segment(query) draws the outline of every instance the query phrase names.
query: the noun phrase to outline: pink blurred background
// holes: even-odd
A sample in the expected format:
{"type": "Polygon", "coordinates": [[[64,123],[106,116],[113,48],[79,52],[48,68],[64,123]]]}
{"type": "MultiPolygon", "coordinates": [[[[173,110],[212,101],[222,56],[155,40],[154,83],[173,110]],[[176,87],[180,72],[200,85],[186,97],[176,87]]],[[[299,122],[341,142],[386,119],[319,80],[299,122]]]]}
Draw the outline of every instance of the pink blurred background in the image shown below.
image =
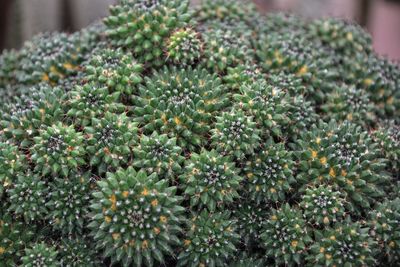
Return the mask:
{"type": "MultiPolygon", "coordinates": [[[[116,2],[115,0],[0,0],[0,49],[20,47],[24,41],[30,39],[33,35],[43,31],[52,31],[56,30],[75,31],[102,17],[106,16],[108,12],[108,6],[116,2]]],[[[400,60],[400,0],[284,0],[254,0],[261,12],[290,11],[308,17],[314,18],[328,16],[340,17],[356,21],[364,26],[372,34],[376,51],[380,54],[385,55],[394,60],[400,60]]],[[[194,5],[201,0],[192,0],[194,5]]]]}

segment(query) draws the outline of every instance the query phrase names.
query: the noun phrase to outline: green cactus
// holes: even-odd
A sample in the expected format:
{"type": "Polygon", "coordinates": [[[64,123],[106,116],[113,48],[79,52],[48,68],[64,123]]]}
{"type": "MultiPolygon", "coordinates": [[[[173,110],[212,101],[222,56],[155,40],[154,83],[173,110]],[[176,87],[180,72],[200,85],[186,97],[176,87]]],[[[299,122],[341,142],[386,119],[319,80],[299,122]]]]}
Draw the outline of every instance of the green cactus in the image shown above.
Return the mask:
{"type": "Polygon", "coordinates": [[[186,65],[192,65],[200,59],[202,54],[203,47],[203,43],[198,33],[194,30],[190,28],[182,28],[172,33],[167,42],[167,59],[176,65],[188,66],[186,65]]]}
{"type": "Polygon", "coordinates": [[[186,163],[185,169],[181,177],[181,182],[184,193],[190,200],[190,205],[193,210],[195,207],[206,208],[213,213],[216,209],[223,210],[226,205],[230,203],[235,199],[239,197],[237,190],[238,191],[242,178],[238,174],[239,170],[235,168],[234,164],[229,157],[218,154],[215,150],[209,151],[204,150],[199,154],[192,154],[190,159],[186,163]]]}
{"type": "Polygon", "coordinates": [[[133,160],[133,166],[146,170],[148,174],[155,173],[161,178],[167,178],[173,181],[182,171],[183,163],[185,159],[182,154],[182,148],[176,145],[176,138],[170,138],[165,134],[160,135],[156,132],[154,132],[149,136],[143,135],[140,139],[140,144],[133,148],[134,159],[133,160]]]}
{"type": "Polygon", "coordinates": [[[32,246],[25,249],[25,256],[22,257],[22,262],[23,266],[30,267],[36,267],[43,266],[54,267],[58,266],[57,257],[58,252],[56,250],[53,246],[50,246],[44,243],[37,243],[32,246]]]}
{"type": "Polygon", "coordinates": [[[93,199],[91,207],[93,214],[92,221],[89,226],[96,242],[96,248],[103,250],[104,257],[110,257],[113,262],[120,262],[125,266],[133,265],[138,266],[154,266],[156,262],[163,264],[166,256],[173,253],[172,247],[180,243],[177,235],[181,231],[182,213],[185,209],[179,205],[180,197],[176,196],[176,187],[168,187],[168,180],[158,180],[155,174],[147,176],[145,172],[137,172],[130,166],[127,170],[120,169],[113,173],[107,173],[107,179],[98,182],[98,189],[93,194],[93,199]]]}
{"type": "Polygon", "coordinates": [[[236,228],[234,222],[230,218],[230,213],[226,211],[224,212],[210,213],[204,209],[201,213],[193,216],[188,224],[186,234],[182,243],[183,248],[178,257],[178,261],[177,266],[189,266],[193,267],[198,266],[227,266],[228,255],[236,252],[237,250],[236,246],[239,240],[239,235],[235,232],[236,228]]]}
{"type": "Polygon", "coordinates": [[[307,254],[307,247],[312,241],[308,228],[306,226],[306,222],[303,218],[301,211],[287,204],[277,210],[273,209],[266,222],[261,235],[262,245],[266,250],[266,255],[274,259],[276,265],[281,265],[292,266],[304,264],[305,257],[307,254]]]}
{"type": "Polygon", "coordinates": [[[123,0],[119,5],[111,6],[110,11],[111,15],[103,20],[107,27],[106,34],[111,38],[113,45],[120,47],[127,47],[131,49],[140,63],[146,63],[147,67],[158,66],[162,66],[164,58],[163,51],[167,46],[166,42],[170,34],[181,27],[186,26],[190,19],[190,14],[188,10],[189,1],[185,0],[181,1],[171,0],[136,0],[132,1],[128,0],[123,0]]]}

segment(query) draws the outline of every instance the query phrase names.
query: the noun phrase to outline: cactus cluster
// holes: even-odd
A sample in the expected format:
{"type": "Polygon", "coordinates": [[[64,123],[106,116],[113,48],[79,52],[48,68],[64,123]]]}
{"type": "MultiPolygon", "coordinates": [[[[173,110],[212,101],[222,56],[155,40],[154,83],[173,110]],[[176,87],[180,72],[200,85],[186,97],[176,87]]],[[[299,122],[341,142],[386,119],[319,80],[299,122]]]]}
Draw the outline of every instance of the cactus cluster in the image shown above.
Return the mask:
{"type": "Polygon", "coordinates": [[[369,34],[356,24],[336,19],[308,20],[288,14],[258,14],[252,2],[243,0],[203,0],[197,7],[189,8],[189,0],[123,0],[110,8],[110,16],[76,33],[46,33],[36,36],[19,50],[5,51],[0,57],[0,266],[195,266],[199,267],[300,266],[398,266],[400,259],[400,67],[395,63],[381,57],[373,51],[369,34]]]}

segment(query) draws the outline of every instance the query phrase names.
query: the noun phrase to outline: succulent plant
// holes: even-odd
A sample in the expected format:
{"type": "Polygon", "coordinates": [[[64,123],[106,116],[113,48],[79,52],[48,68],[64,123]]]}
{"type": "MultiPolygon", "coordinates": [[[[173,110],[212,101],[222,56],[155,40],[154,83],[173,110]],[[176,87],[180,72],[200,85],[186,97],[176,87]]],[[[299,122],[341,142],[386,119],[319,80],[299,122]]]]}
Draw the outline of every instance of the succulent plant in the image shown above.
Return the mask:
{"type": "Polygon", "coordinates": [[[73,237],[63,238],[58,246],[58,261],[61,266],[72,267],[93,267],[101,265],[101,260],[98,256],[90,239],[85,236],[84,237],[76,238],[73,237]]]}
{"type": "Polygon", "coordinates": [[[267,133],[274,134],[278,136],[283,135],[279,126],[284,125],[290,120],[287,117],[289,107],[289,101],[287,93],[280,87],[275,87],[270,85],[265,81],[261,80],[250,84],[245,85],[240,88],[240,93],[233,96],[238,103],[238,107],[254,118],[254,122],[267,133]]]}
{"type": "Polygon", "coordinates": [[[137,116],[136,120],[146,133],[157,131],[162,134],[166,134],[170,137],[177,138],[177,145],[190,148],[205,144],[205,136],[209,131],[213,116],[226,105],[225,90],[219,78],[215,75],[210,75],[206,70],[188,68],[184,69],[170,68],[164,68],[164,70],[155,73],[151,78],[147,77],[145,80],[145,86],[139,88],[139,96],[133,96],[133,102],[135,105],[133,112],[137,116]]]}
{"type": "Polygon", "coordinates": [[[189,1],[150,0],[124,0],[118,5],[112,6],[110,9],[111,16],[107,17],[104,21],[108,28],[106,33],[111,39],[114,45],[120,47],[127,47],[131,49],[138,61],[150,66],[161,66],[163,63],[163,50],[166,46],[168,36],[177,29],[187,25],[190,19],[190,14],[188,10],[189,1]]]}
{"type": "Polygon", "coordinates": [[[193,210],[196,207],[202,208],[206,207],[209,211],[214,212],[216,209],[223,210],[225,205],[232,203],[234,199],[239,197],[237,190],[238,191],[242,178],[238,174],[239,170],[235,168],[234,164],[229,157],[221,155],[214,150],[210,151],[203,150],[200,154],[192,154],[190,159],[186,163],[185,169],[181,177],[181,182],[184,193],[190,200],[190,205],[193,210]]]}
{"type": "Polygon", "coordinates": [[[374,140],[378,143],[384,157],[389,160],[389,164],[392,169],[397,173],[400,169],[400,124],[393,120],[388,120],[380,123],[378,129],[374,133],[374,140]]]}
{"type": "Polygon", "coordinates": [[[325,113],[329,120],[333,118],[337,121],[342,121],[346,120],[351,121],[358,124],[373,124],[374,121],[376,121],[376,116],[374,112],[376,108],[370,100],[369,94],[363,90],[358,89],[354,87],[349,87],[344,85],[334,89],[334,91],[327,95],[327,100],[325,104],[321,106],[321,110],[325,113]]]}
{"type": "Polygon", "coordinates": [[[13,219],[11,215],[2,211],[1,210],[0,217],[0,262],[6,266],[14,266],[19,263],[20,258],[24,255],[24,248],[34,239],[35,233],[35,226],[27,226],[21,221],[13,219]]]}
{"type": "Polygon", "coordinates": [[[250,198],[258,203],[273,202],[283,201],[286,197],[286,194],[293,190],[293,186],[296,182],[293,174],[294,160],[291,152],[286,150],[284,143],[275,143],[272,138],[271,138],[266,141],[263,149],[253,155],[245,164],[243,169],[246,176],[244,187],[250,198]]]}
{"type": "Polygon", "coordinates": [[[170,138],[165,134],[160,135],[156,132],[153,132],[150,136],[142,135],[140,139],[140,144],[132,149],[134,157],[133,162],[133,166],[146,170],[148,174],[156,173],[161,178],[170,178],[173,182],[182,171],[183,163],[185,159],[182,154],[183,152],[181,147],[177,146],[176,142],[176,138],[170,138]]]}
{"type": "Polygon", "coordinates": [[[69,94],[68,104],[70,108],[66,114],[73,119],[78,124],[84,126],[88,126],[92,123],[92,118],[96,118],[103,117],[106,112],[110,112],[121,113],[125,110],[125,106],[119,102],[120,98],[120,92],[114,92],[110,94],[107,88],[97,83],[89,83],[82,86],[77,85],[69,94]]]}
{"type": "Polygon", "coordinates": [[[111,93],[115,91],[131,95],[137,86],[142,80],[141,73],[143,69],[142,65],[136,62],[132,55],[130,53],[126,53],[120,49],[116,50],[108,49],[100,49],[95,52],[85,70],[87,80],[91,82],[96,82],[99,84],[108,88],[111,93]]]}
{"type": "Polygon", "coordinates": [[[4,51],[0,56],[0,266],[218,266],[399,266],[400,147],[399,143],[400,89],[400,68],[397,63],[378,55],[373,49],[370,35],[354,23],[333,19],[308,20],[294,15],[280,13],[258,14],[251,0],[203,0],[194,8],[189,7],[189,0],[122,0],[110,8],[110,15],[74,33],[46,33],[37,35],[18,50],[4,51]]]}
{"type": "Polygon", "coordinates": [[[400,258],[400,229],[399,225],[400,219],[400,208],[399,210],[400,199],[398,198],[392,200],[388,200],[384,202],[379,204],[374,210],[370,211],[369,216],[369,223],[371,230],[371,234],[377,242],[380,249],[380,257],[382,257],[384,262],[386,262],[391,266],[395,266],[400,258]]]}
{"type": "Polygon", "coordinates": [[[181,231],[182,213],[185,209],[179,205],[180,197],[176,196],[176,187],[168,187],[168,180],[159,180],[155,174],[149,176],[143,171],[137,172],[130,166],[127,170],[120,169],[113,173],[107,173],[107,179],[97,182],[99,189],[94,192],[91,208],[93,213],[93,219],[89,226],[96,242],[96,248],[104,250],[103,255],[110,258],[114,262],[121,262],[125,267],[133,264],[137,266],[153,266],[157,262],[161,264],[165,261],[165,256],[173,253],[172,247],[180,243],[177,236],[181,231]]]}
{"type": "Polygon", "coordinates": [[[362,227],[357,223],[344,223],[342,224],[337,224],[331,229],[320,231],[314,231],[316,241],[311,245],[307,261],[310,266],[354,266],[375,265],[376,261],[372,251],[374,244],[373,240],[368,235],[368,228],[362,227]]]}
{"type": "Polygon", "coordinates": [[[58,253],[55,248],[44,243],[39,243],[35,244],[31,247],[25,249],[25,256],[22,257],[22,260],[23,266],[30,267],[37,267],[42,266],[55,267],[58,265],[57,258],[57,253],[58,253]]]}
{"type": "Polygon", "coordinates": [[[231,155],[239,159],[243,159],[246,155],[253,154],[255,149],[259,147],[261,139],[259,135],[260,131],[257,126],[252,117],[247,115],[241,111],[235,112],[232,110],[229,112],[224,112],[216,118],[215,128],[212,131],[212,146],[216,148],[217,151],[225,155],[231,155]]]}
{"type": "Polygon", "coordinates": [[[25,155],[20,151],[19,151],[18,147],[11,143],[7,142],[0,142],[0,199],[4,192],[10,187],[12,187],[18,175],[23,173],[27,168],[27,160],[25,155]]]}
{"type": "Polygon", "coordinates": [[[312,241],[310,234],[300,210],[290,206],[289,204],[286,204],[278,210],[273,209],[266,222],[261,235],[262,245],[266,250],[266,255],[275,259],[275,265],[281,265],[292,266],[304,264],[304,260],[307,252],[307,247],[312,241]]]}
{"type": "Polygon", "coordinates": [[[65,177],[72,171],[77,169],[80,165],[85,164],[84,156],[86,152],[83,146],[83,136],[81,132],[76,132],[72,125],[68,126],[60,122],[40,129],[39,135],[34,137],[35,144],[31,147],[32,153],[31,159],[36,164],[35,171],[40,172],[44,175],[50,174],[57,175],[61,175],[65,177]]]}
{"type": "Polygon", "coordinates": [[[381,157],[377,144],[372,139],[368,133],[360,127],[348,122],[339,125],[332,120],[329,124],[320,122],[318,126],[314,126],[311,131],[303,133],[297,141],[298,147],[296,154],[300,162],[297,180],[306,186],[312,184],[332,185],[334,190],[338,190],[346,193],[346,208],[353,210],[361,207],[365,208],[371,206],[377,198],[383,197],[385,184],[390,180],[384,171],[386,164],[385,159],[381,157]]]}
{"type": "Polygon", "coordinates": [[[38,134],[39,130],[46,125],[50,125],[62,119],[64,115],[63,104],[65,97],[62,90],[59,87],[53,88],[43,82],[35,86],[31,87],[24,92],[21,92],[21,96],[15,96],[3,109],[7,112],[1,115],[1,124],[4,135],[9,139],[19,143],[23,147],[31,146],[33,142],[33,137],[38,134]]]}
{"type": "Polygon", "coordinates": [[[137,124],[130,121],[125,114],[118,115],[107,112],[102,119],[92,118],[92,127],[86,127],[85,132],[88,137],[87,142],[86,150],[90,156],[90,165],[98,167],[100,173],[106,172],[110,168],[116,168],[127,163],[131,158],[133,146],[137,143],[138,137],[138,133],[137,124]]]}
{"type": "Polygon", "coordinates": [[[184,65],[182,66],[192,65],[201,58],[203,47],[203,43],[198,33],[194,30],[190,28],[182,28],[172,33],[167,42],[167,58],[176,65],[184,65]]]}
{"type": "Polygon", "coordinates": [[[302,197],[302,201],[300,202],[300,206],[303,210],[304,217],[309,224],[314,224],[318,226],[325,225],[329,225],[333,223],[339,222],[343,220],[345,215],[345,198],[341,192],[332,190],[331,186],[321,186],[315,186],[307,189],[302,197]]]}
{"type": "Polygon", "coordinates": [[[45,182],[41,178],[41,177],[30,172],[26,172],[19,175],[13,185],[8,191],[10,202],[9,211],[14,213],[16,216],[21,217],[28,222],[41,221],[48,214],[48,210],[45,205],[46,203],[46,196],[48,192],[48,188],[45,182]]]}
{"type": "Polygon", "coordinates": [[[193,216],[188,224],[183,243],[183,249],[179,255],[177,266],[227,266],[228,256],[237,251],[236,245],[239,240],[239,235],[234,231],[236,230],[235,223],[230,218],[230,213],[227,211],[223,212],[211,213],[204,209],[201,213],[193,216]]]}
{"type": "Polygon", "coordinates": [[[59,230],[66,234],[81,233],[88,219],[87,215],[89,211],[90,193],[91,192],[89,174],[71,173],[69,178],[58,178],[51,182],[50,186],[49,198],[45,205],[48,210],[48,218],[54,229],[59,230]]]}

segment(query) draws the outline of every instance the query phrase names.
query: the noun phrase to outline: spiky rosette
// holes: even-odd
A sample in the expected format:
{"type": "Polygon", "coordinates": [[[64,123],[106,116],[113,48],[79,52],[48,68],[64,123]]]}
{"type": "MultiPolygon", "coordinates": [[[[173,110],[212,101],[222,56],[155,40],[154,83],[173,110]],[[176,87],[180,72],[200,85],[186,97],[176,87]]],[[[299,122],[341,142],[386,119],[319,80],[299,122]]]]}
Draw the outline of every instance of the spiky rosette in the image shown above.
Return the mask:
{"type": "Polygon", "coordinates": [[[400,123],[393,120],[381,122],[378,128],[374,133],[374,140],[378,143],[385,158],[389,159],[389,164],[390,168],[394,170],[395,172],[400,170],[400,123]]]}
{"type": "Polygon", "coordinates": [[[268,209],[264,208],[266,207],[243,199],[242,202],[244,203],[239,202],[235,207],[232,212],[232,217],[237,223],[237,231],[245,245],[248,250],[254,247],[258,247],[260,243],[260,236],[262,230],[266,224],[266,218],[268,214],[268,209]]]}
{"type": "Polygon", "coordinates": [[[183,66],[192,65],[199,60],[202,54],[203,47],[203,43],[198,33],[194,30],[190,28],[182,28],[172,33],[167,42],[167,47],[166,52],[168,60],[169,60],[176,65],[181,65],[183,66]]]}
{"type": "Polygon", "coordinates": [[[36,243],[31,246],[32,247],[27,247],[25,250],[25,256],[22,257],[22,262],[23,266],[30,267],[38,267],[42,266],[55,267],[59,264],[57,260],[58,252],[57,252],[55,247],[46,244],[42,242],[43,243],[36,243]]]}
{"type": "Polygon", "coordinates": [[[31,87],[18,97],[16,97],[3,109],[7,112],[1,115],[1,125],[3,128],[3,132],[6,137],[19,143],[23,147],[29,147],[33,142],[32,138],[37,135],[40,128],[44,127],[44,125],[50,125],[63,118],[63,103],[65,98],[63,94],[63,90],[59,87],[53,88],[46,84],[42,83],[41,84],[31,87]]]}
{"type": "Polygon", "coordinates": [[[192,267],[199,266],[227,266],[228,257],[238,249],[235,247],[239,240],[239,235],[235,232],[236,230],[235,223],[231,220],[229,212],[210,213],[204,209],[200,214],[194,215],[188,224],[187,229],[183,243],[184,248],[178,257],[178,261],[177,266],[188,266],[192,267]]]}
{"type": "Polygon", "coordinates": [[[383,172],[386,164],[385,160],[381,157],[376,143],[373,142],[369,134],[360,127],[348,122],[339,125],[332,120],[329,124],[320,122],[318,126],[313,126],[310,131],[302,133],[300,138],[297,140],[298,150],[296,154],[300,162],[297,180],[304,185],[311,184],[315,184],[332,185],[332,189],[346,193],[346,207],[352,210],[355,208],[367,208],[379,197],[384,195],[384,186],[388,181],[387,174],[383,172]]]}
{"type": "Polygon", "coordinates": [[[371,234],[377,242],[380,248],[380,257],[391,266],[395,266],[400,260],[400,199],[396,197],[396,199],[384,202],[378,205],[375,209],[370,211],[369,216],[369,223],[371,230],[371,234]]]}
{"type": "Polygon", "coordinates": [[[6,266],[17,266],[21,257],[23,254],[23,250],[27,244],[29,244],[33,239],[35,235],[35,228],[32,224],[28,226],[21,222],[12,218],[10,214],[5,214],[1,211],[0,218],[0,262],[6,266]]]}
{"type": "Polygon", "coordinates": [[[376,116],[374,112],[376,108],[373,104],[370,99],[370,95],[362,89],[358,89],[354,87],[350,87],[346,85],[335,87],[334,91],[327,95],[326,99],[327,99],[326,103],[321,106],[321,110],[324,112],[324,116],[328,119],[334,119],[339,122],[346,120],[351,121],[358,124],[365,125],[371,124],[376,120],[376,116]]]}
{"type": "Polygon", "coordinates": [[[193,209],[197,207],[201,208],[206,207],[212,212],[218,209],[223,209],[227,204],[231,203],[234,199],[239,197],[237,190],[239,189],[241,178],[238,174],[239,170],[235,168],[235,165],[229,157],[220,155],[214,150],[210,151],[204,150],[199,154],[193,153],[190,158],[186,163],[185,169],[181,177],[181,184],[185,194],[190,200],[190,205],[193,209]]]}
{"type": "Polygon", "coordinates": [[[217,20],[223,21],[230,20],[234,22],[244,22],[242,21],[250,22],[254,15],[256,8],[254,4],[250,1],[234,0],[202,0],[199,6],[196,14],[199,21],[204,22],[204,21],[217,20]]]}
{"type": "Polygon", "coordinates": [[[17,81],[17,75],[19,68],[20,68],[19,63],[20,56],[18,52],[13,50],[7,51],[7,50],[2,52],[0,56],[0,88],[3,88],[10,84],[15,84],[17,81]]]}
{"type": "Polygon", "coordinates": [[[32,41],[26,42],[21,51],[21,71],[17,77],[19,82],[25,84],[36,84],[40,82],[46,82],[55,83],[59,80],[76,73],[79,67],[79,59],[72,38],[68,35],[64,33],[45,33],[33,37],[32,41]]]}
{"type": "Polygon", "coordinates": [[[142,135],[140,140],[140,144],[134,147],[133,152],[134,156],[133,161],[133,166],[146,170],[148,174],[155,173],[161,178],[167,178],[173,180],[182,172],[182,166],[185,159],[182,155],[182,148],[176,145],[176,138],[170,138],[165,134],[160,135],[156,132],[153,132],[150,136],[142,135]]]}
{"type": "Polygon", "coordinates": [[[62,239],[58,247],[58,260],[61,266],[74,267],[90,267],[101,266],[102,263],[94,248],[93,244],[89,241],[92,241],[85,236],[77,238],[70,237],[62,239]]]}
{"type": "Polygon", "coordinates": [[[254,153],[254,150],[260,146],[260,131],[254,121],[252,116],[247,116],[244,112],[231,110],[230,112],[223,112],[220,116],[216,117],[217,122],[214,129],[211,130],[212,134],[211,138],[212,142],[212,147],[216,148],[217,151],[225,155],[231,155],[239,159],[243,159],[246,155],[250,155],[254,153]]]}
{"type": "Polygon", "coordinates": [[[44,181],[39,176],[34,174],[30,172],[27,172],[19,175],[11,188],[7,192],[9,196],[10,204],[8,210],[18,216],[22,217],[26,222],[42,220],[48,214],[48,210],[45,206],[48,188],[44,181]]]}
{"type": "Polygon", "coordinates": [[[343,224],[337,224],[331,229],[321,231],[317,230],[314,231],[315,241],[310,248],[307,260],[308,263],[313,266],[371,266],[375,265],[376,261],[373,254],[373,246],[375,245],[373,241],[368,235],[368,229],[361,227],[359,223],[354,223],[348,222],[343,224]]]}
{"type": "Polygon", "coordinates": [[[289,73],[282,71],[283,72],[269,74],[267,78],[267,83],[272,86],[279,88],[285,92],[289,93],[289,95],[294,97],[303,96],[308,99],[309,97],[314,96],[316,92],[311,84],[304,84],[301,76],[295,74],[289,73]]]}
{"type": "Polygon", "coordinates": [[[119,169],[116,173],[107,173],[107,179],[98,182],[99,190],[93,193],[94,199],[91,206],[93,213],[93,221],[89,224],[98,248],[104,250],[103,256],[111,258],[112,262],[120,262],[123,266],[138,265],[154,266],[156,262],[163,263],[165,255],[173,254],[172,246],[180,243],[177,234],[181,231],[180,224],[182,220],[181,213],[185,210],[179,204],[180,198],[175,195],[176,187],[168,187],[168,180],[159,180],[155,174],[148,176],[142,171],[138,173],[130,166],[127,170],[119,169]]]}
{"type": "Polygon", "coordinates": [[[60,122],[57,123],[39,130],[39,136],[34,137],[34,141],[35,143],[30,150],[31,152],[31,158],[35,165],[35,170],[43,175],[52,174],[56,176],[61,175],[67,177],[70,172],[76,170],[81,165],[85,164],[84,156],[86,152],[83,146],[83,134],[75,131],[73,125],[67,126],[60,122]]]}
{"type": "Polygon", "coordinates": [[[264,135],[269,134],[274,134],[278,136],[282,136],[281,125],[288,123],[287,113],[290,107],[288,95],[282,88],[269,85],[266,81],[261,80],[254,83],[242,86],[239,93],[234,95],[234,98],[237,102],[238,108],[243,109],[248,114],[254,117],[254,120],[259,126],[263,128],[264,135]]]}
{"type": "Polygon", "coordinates": [[[242,253],[236,256],[235,254],[235,261],[231,262],[229,266],[232,267],[250,267],[248,266],[255,267],[263,267],[267,265],[266,260],[263,258],[251,255],[252,254],[248,255],[246,253],[242,253]]]}
{"type": "Polygon", "coordinates": [[[315,62],[322,50],[320,43],[307,40],[305,36],[305,32],[303,30],[299,31],[281,33],[274,33],[270,35],[261,36],[255,45],[257,49],[256,50],[257,59],[264,71],[278,73],[285,71],[286,73],[295,75],[299,77],[304,81],[310,81],[313,76],[320,71],[316,66],[315,62]]]}
{"type": "Polygon", "coordinates": [[[119,103],[120,97],[120,92],[109,93],[108,89],[100,84],[96,83],[89,83],[82,86],[77,86],[70,92],[69,97],[68,103],[70,107],[67,113],[67,115],[74,119],[77,123],[83,126],[87,126],[91,124],[93,118],[99,118],[103,117],[106,112],[111,112],[120,113],[124,111],[125,107],[123,104],[119,103]]]}
{"type": "Polygon", "coordinates": [[[290,98],[288,115],[289,119],[288,124],[283,126],[282,132],[287,139],[292,140],[296,140],[302,132],[306,131],[318,122],[319,116],[315,109],[315,107],[311,102],[306,100],[303,96],[300,95],[290,98]]]}
{"type": "Polygon", "coordinates": [[[304,264],[304,259],[306,255],[306,246],[311,243],[311,241],[306,224],[300,211],[293,207],[292,207],[287,204],[277,210],[273,209],[268,219],[267,220],[261,235],[262,243],[263,247],[265,247],[267,256],[275,259],[275,265],[281,265],[292,266],[304,264]]]}
{"type": "Polygon", "coordinates": [[[107,112],[102,119],[92,118],[91,127],[86,127],[85,132],[88,137],[87,142],[86,150],[91,158],[90,163],[91,166],[97,166],[100,173],[105,172],[111,168],[116,168],[127,163],[131,158],[133,146],[138,142],[138,131],[137,124],[133,122],[124,114],[118,115],[107,112]]]}
{"type": "Polygon", "coordinates": [[[275,143],[271,137],[265,143],[265,147],[260,151],[249,158],[244,167],[246,178],[244,185],[244,190],[248,193],[250,198],[258,203],[267,202],[274,202],[283,201],[288,193],[293,190],[292,186],[296,182],[293,175],[294,163],[292,153],[287,150],[284,143],[275,143]]]}
{"type": "Polygon", "coordinates": [[[176,67],[169,69],[165,67],[163,71],[157,72],[151,77],[145,79],[146,85],[139,88],[139,96],[133,96],[134,110],[134,114],[138,117],[134,119],[139,122],[145,133],[151,133],[155,130],[162,134],[166,134],[170,137],[176,137],[178,145],[189,149],[204,144],[206,140],[205,136],[209,131],[213,116],[225,106],[228,100],[225,96],[225,87],[221,85],[221,81],[216,75],[212,75],[203,69],[194,69],[190,68],[178,70],[176,67]]]}
{"type": "Polygon", "coordinates": [[[186,25],[190,19],[190,14],[188,10],[189,1],[185,0],[181,1],[172,0],[123,0],[121,4],[110,8],[111,15],[103,21],[107,26],[108,30],[106,32],[111,39],[114,45],[119,47],[123,46],[132,49],[135,56],[141,63],[145,63],[149,66],[161,66],[163,63],[163,50],[166,46],[167,38],[177,29],[186,25]]]}
{"type": "Polygon", "coordinates": [[[222,30],[223,25],[218,24],[220,27],[213,27],[201,33],[205,41],[204,55],[201,64],[208,69],[216,73],[225,73],[228,67],[234,67],[248,62],[251,55],[251,46],[249,40],[239,32],[234,31],[228,28],[222,30]]]}
{"type": "Polygon", "coordinates": [[[262,79],[264,75],[258,67],[257,65],[253,64],[244,64],[246,65],[241,65],[234,67],[230,67],[227,69],[227,73],[223,78],[224,82],[227,84],[228,88],[235,92],[237,91],[243,86],[254,83],[262,79]]]}
{"type": "Polygon", "coordinates": [[[319,19],[315,20],[309,24],[309,32],[312,37],[322,41],[324,45],[328,46],[329,48],[346,55],[354,55],[360,53],[370,53],[372,50],[372,43],[370,35],[358,25],[334,18],[328,19],[319,19]]]}
{"type": "Polygon", "coordinates": [[[313,187],[307,188],[304,194],[300,203],[300,206],[303,210],[304,217],[310,225],[314,224],[318,226],[325,225],[330,225],[331,223],[335,223],[344,219],[345,211],[345,198],[341,192],[333,190],[331,186],[317,186],[313,187]]]}
{"type": "Polygon", "coordinates": [[[116,91],[130,95],[134,92],[137,86],[142,80],[141,73],[143,69],[142,65],[136,62],[132,55],[120,49],[115,50],[106,48],[108,49],[100,49],[95,52],[85,70],[87,80],[89,81],[96,82],[107,87],[112,92],[116,91]]]}
{"type": "Polygon", "coordinates": [[[64,234],[81,233],[84,226],[87,222],[87,215],[89,211],[90,191],[91,193],[90,184],[90,179],[89,174],[78,174],[72,173],[69,178],[56,178],[50,185],[49,199],[46,204],[48,211],[48,219],[50,220],[50,224],[57,230],[61,230],[64,234]]]}
{"type": "Polygon", "coordinates": [[[28,163],[25,155],[20,151],[19,151],[18,147],[13,144],[8,142],[4,142],[0,141],[0,200],[3,195],[3,192],[7,190],[8,188],[13,186],[17,176],[24,173],[28,166],[28,163]]]}

